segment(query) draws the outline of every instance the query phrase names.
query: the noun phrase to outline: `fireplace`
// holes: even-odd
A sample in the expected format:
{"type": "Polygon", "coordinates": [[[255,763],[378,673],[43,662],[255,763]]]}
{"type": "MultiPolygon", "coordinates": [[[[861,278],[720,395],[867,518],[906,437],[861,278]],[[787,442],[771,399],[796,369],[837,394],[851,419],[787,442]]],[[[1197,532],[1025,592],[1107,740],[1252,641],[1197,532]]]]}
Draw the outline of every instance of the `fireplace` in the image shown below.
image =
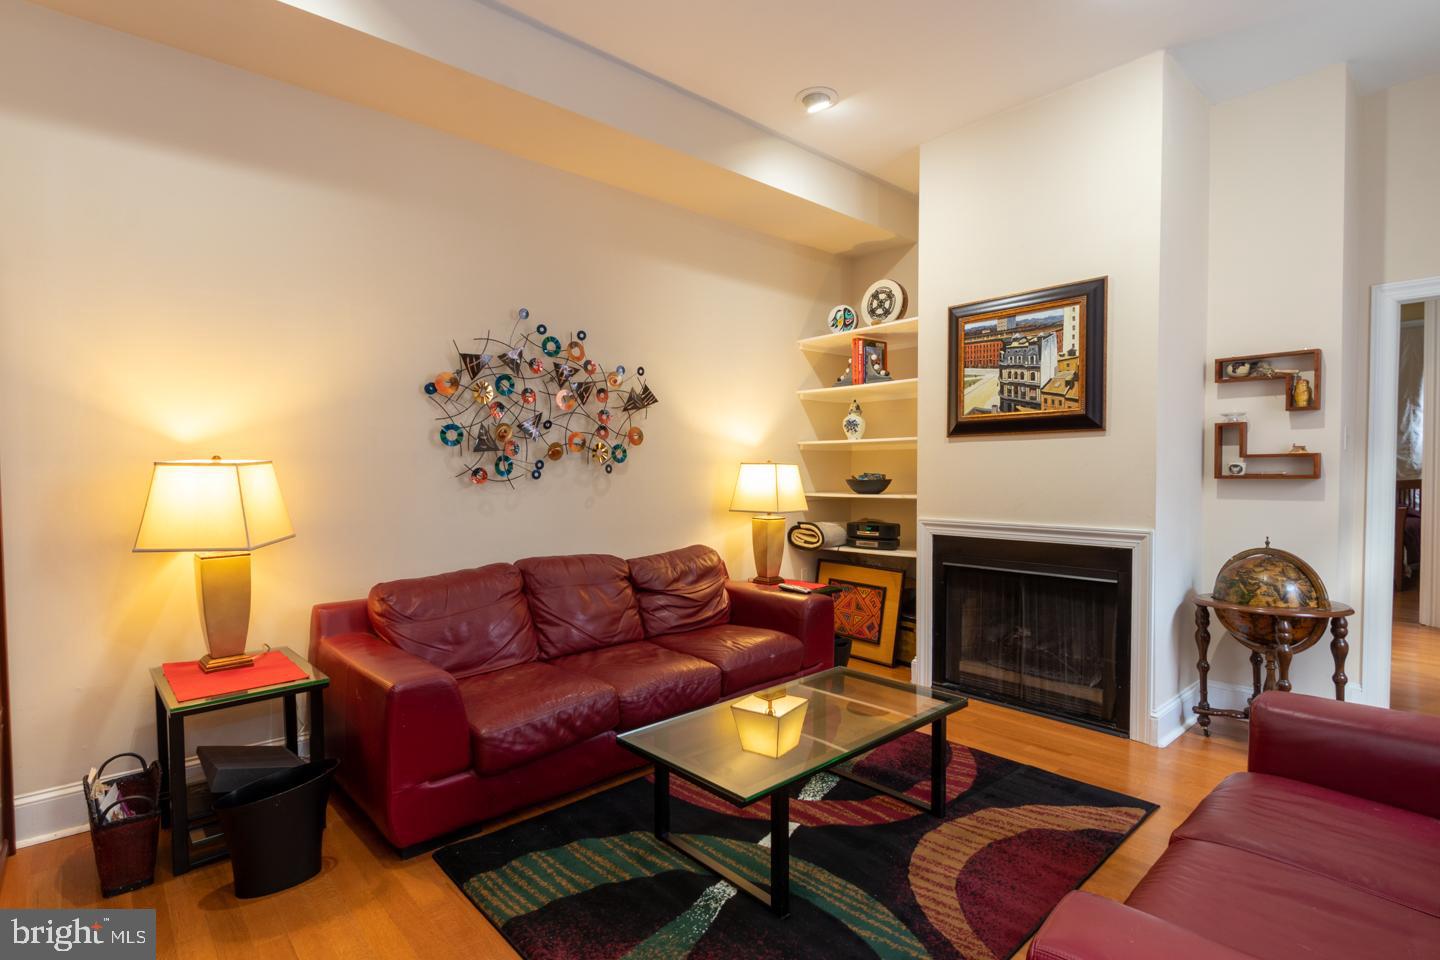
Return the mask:
{"type": "Polygon", "coordinates": [[[985,700],[1006,704],[1117,734],[1129,734],[1131,550],[1117,547],[936,535],[933,548],[934,680],[937,684],[985,700]]]}

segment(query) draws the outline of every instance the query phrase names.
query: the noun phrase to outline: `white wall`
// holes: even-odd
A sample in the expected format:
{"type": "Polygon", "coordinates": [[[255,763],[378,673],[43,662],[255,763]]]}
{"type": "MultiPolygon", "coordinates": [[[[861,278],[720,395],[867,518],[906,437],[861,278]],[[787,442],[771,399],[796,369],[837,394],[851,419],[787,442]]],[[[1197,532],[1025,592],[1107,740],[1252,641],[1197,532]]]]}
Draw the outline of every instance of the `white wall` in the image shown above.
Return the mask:
{"type": "Polygon", "coordinates": [[[1158,729],[1172,735],[1193,719],[1189,709],[1195,699],[1188,689],[1194,681],[1193,608],[1187,598],[1201,580],[1202,528],[1199,503],[1203,480],[1206,312],[1208,291],[1209,103],[1173,60],[1166,58],[1164,94],[1157,368],[1160,372],[1155,399],[1156,466],[1153,610],[1155,643],[1151,665],[1153,711],[1158,729]]]}
{"type": "MultiPolygon", "coordinates": [[[[1208,579],[1231,555],[1271,538],[1272,545],[1301,555],[1318,571],[1334,599],[1358,602],[1357,559],[1359,522],[1357,481],[1346,461],[1345,411],[1365,399],[1357,390],[1347,340],[1354,320],[1354,291],[1347,278],[1347,232],[1354,226],[1347,199],[1354,177],[1349,161],[1353,98],[1345,65],[1335,66],[1213,107],[1211,116],[1208,347],[1210,357],[1314,347],[1325,352],[1321,410],[1286,414],[1283,394],[1274,382],[1219,386],[1207,375],[1207,434],[1220,411],[1243,410],[1249,414],[1249,445],[1255,452],[1282,452],[1297,442],[1323,454],[1322,479],[1309,481],[1215,481],[1211,453],[1205,456],[1203,569],[1208,579]]],[[[1291,677],[1297,691],[1332,696],[1332,663],[1324,645],[1294,660],[1291,677]]],[[[1213,680],[1249,686],[1248,652],[1215,629],[1211,656],[1213,680]]],[[[1350,676],[1358,681],[1362,639],[1357,620],[1352,622],[1350,676]]]]}
{"type": "Polygon", "coordinates": [[[1150,622],[1136,626],[1137,662],[1149,664],[1139,709],[1149,716],[1133,735],[1167,741],[1189,720],[1182,694],[1194,678],[1192,626],[1186,597],[1197,581],[1201,539],[1199,511],[1207,285],[1208,103],[1168,56],[1160,52],[925,144],[921,152],[921,231],[919,279],[924,295],[920,366],[920,517],[1138,529],[1154,532],[1150,622]],[[1097,276],[1109,276],[1106,428],[1102,431],[946,439],[948,306],[1097,276]]]}
{"type": "Polygon", "coordinates": [[[1159,290],[1163,54],[1155,54],[922,145],[919,285],[924,292],[920,357],[919,515],[951,518],[1152,528],[1155,516],[1156,403],[1159,290]],[[1106,430],[1102,431],[946,438],[948,306],[1100,276],[1109,276],[1106,430]]]}
{"type": "Polygon", "coordinates": [[[1440,74],[1435,74],[1362,98],[1359,105],[1364,284],[1410,280],[1440,276],[1440,74]]]}
{"type": "MultiPolygon", "coordinates": [[[[600,550],[632,555],[705,540],[722,550],[736,575],[751,574],[748,520],[726,512],[735,463],[745,457],[792,459],[803,419],[790,391],[808,372],[794,345],[843,294],[841,261],[551,171],[417,126],[9,0],[0,6],[0,301],[0,437],[18,793],[74,782],[93,763],[123,749],[154,754],[149,666],[201,653],[189,556],[130,554],[152,459],[215,454],[274,457],[298,537],[255,554],[252,640],[304,648],[312,603],[361,596],[375,581],[542,553],[600,550]],[[660,401],[645,426],[647,442],[613,478],[567,461],[514,491],[474,488],[453,480],[420,384],[449,363],[449,340],[510,329],[509,311],[522,303],[557,330],[587,329],[592,352],[646,370],[660,401]]],[[[259,739],[280,733],[276,720],[256,711],[210,726],[204,737],[259,739]]]]}

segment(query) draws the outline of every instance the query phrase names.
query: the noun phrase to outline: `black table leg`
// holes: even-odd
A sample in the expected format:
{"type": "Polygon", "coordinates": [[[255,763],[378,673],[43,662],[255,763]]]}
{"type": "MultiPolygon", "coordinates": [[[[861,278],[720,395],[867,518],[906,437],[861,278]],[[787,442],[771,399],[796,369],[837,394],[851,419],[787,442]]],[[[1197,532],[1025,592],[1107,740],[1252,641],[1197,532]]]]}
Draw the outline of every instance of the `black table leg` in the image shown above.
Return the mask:
{"type": "Polygon", "coordinates": [[[285,735],[285,744],[287,749],[298,756],[299,751],[298,744],[298,722],[296,693],[283,696],[283,708],[285,735]]]}
{"type": "Polygon", "coordinates": [[[168,786],[171,817],[172,873],[177,876],[186,873],[190,868],[189,844],[188,795],[186,781],[186,758],[183,714],[177,714],[168,718],[168,767],[166,779],[168,786]]]}
{"type": "Polygon", "coordinates": [[[788,810],[789,800],[787,789],[782,788],[771,795],[770,907],[775,916],[783,918],[789,915],[789,844],[790,836],[788,810]]]}
{"type": "Polygon", "coordinates": [[[167,738],[167,712],[160,694],[157,689],[154,696],[155,706],[155,722],[157,746],[156,758],[160,767],[160,784],[158,800],[160,807],[162,828],[169,828],[171,821],[169,802],[169,772],[170,762],[167,738]]]}
{"type": "Polygon", "coordinates": [[[316,689],[307,693],[307,697],[309,713],[309,761],[314,762],[323,761],[326,757],[323,699],[322,689],[316,689]]]}
{"type": "Polygon", "coordinates": [[[654,833],[657,838],[663,840],[668,838],[670,831],[670,772],[669,768],[657,763],[654,768],[654,833]]]}
{"type": "Polygon", "coordinates": [[[945,718],[933,722],[931,726],[931,798],[930,813],[937,817],[943,817],[945,811],[947,754],[946,725],[945,718]]]}

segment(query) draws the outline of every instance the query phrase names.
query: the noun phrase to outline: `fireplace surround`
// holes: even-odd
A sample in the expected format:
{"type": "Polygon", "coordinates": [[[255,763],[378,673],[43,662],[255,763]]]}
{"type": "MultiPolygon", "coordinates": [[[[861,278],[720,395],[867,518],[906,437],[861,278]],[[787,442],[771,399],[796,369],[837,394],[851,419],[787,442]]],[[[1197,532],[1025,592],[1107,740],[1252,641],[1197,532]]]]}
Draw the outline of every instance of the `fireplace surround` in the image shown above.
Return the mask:
{"type": "Polygon", "coordinates": [[[1131,554],[1123,548],[939,535],[932,541],[933,682],[971,695],[1122,735],[1129,734],[1129,694],[1131,554]]]}
{"type": "MultiPolygon", "coordinates": [[[[1152,566],[1153,532],[1142,529],[1039,524],[923,517],[918,519],[918,585],[920,590],[917,631],[921,639],[911,673],[917,683],[945,684],[945,664],[942,645],[937,639],[942,611],[943,559],[935,549],[949,538],[1016,543],[1041,550],[1044,556],[1057,557],[1069,546],[1108,548],[1118,552],[1110,555],[1112,579],[1120,581],[1128,568],[1128,601],[1117,598],[1115,613],[1117,627],[1128,626],[1127,666],[1117,666],[1116,687],[1126,687],[1126,705],[1113,707],[1107,724],[1097,724],[1080,718],[1075,721],[1155,745],[1163,745],[1183,730],[1183,691],[1158,706],[1153,703],[1156,624],[1152,623],[1155,584],[1152,566]],[[1125,556],[1129,567],[1121,570],[1125,556]]],[[[985,691],[979,691],[977,698],[1010,702],[985,691]]],[[[1163,632],[1168,639],[1171,618],[1167,616],[1163,632]]],[[[1028,708],[1043,713],[1051,712],[1043,705],[1028,708]]],[[[1024,638],[1015,636],[1007,638],[1011,646],[1024,638]]],[[[1054,566],[1073,566],[1062,562],[1054,566]]]]}

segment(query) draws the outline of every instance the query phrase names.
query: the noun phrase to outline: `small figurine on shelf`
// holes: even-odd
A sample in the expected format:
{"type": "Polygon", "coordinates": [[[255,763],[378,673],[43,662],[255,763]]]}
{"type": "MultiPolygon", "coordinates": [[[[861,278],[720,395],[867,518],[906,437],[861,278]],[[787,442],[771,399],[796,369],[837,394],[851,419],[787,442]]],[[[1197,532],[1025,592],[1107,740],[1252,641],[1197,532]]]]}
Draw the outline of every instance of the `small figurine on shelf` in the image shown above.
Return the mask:
{"type": "Polygon", "coordinates": [[[857,400],[852,400],[848,411],[842,421],[842,428],[847,439],[853,441],[862,439],[865,431],[865,421],[862,415],[862,409],[857,400]]]}
{"type": "Polygon", "coordinates": [[[1310,382],[1303,376],[1296,376],[1292,390],[1292,403],[1295,408],[1309,408],[1313,400],[1313,394],[1310,382]]]}
{"type": "Polygon", "coordinates": [[[1272,363],[1267,360],[1261,360],[1255,364],[1251,371],[1250,376],[1258,378],[1273,378],[1276,374],[1276,370],[1272,363]]]}
{"type": "Polygon", "coordinates": [[[1225,366],[1225,376],[1229,378],[1242,378],[1249,377],[1251,373],[1252,367],[1250,363],[1245,361],[1232,361],[1225,366]]]}

